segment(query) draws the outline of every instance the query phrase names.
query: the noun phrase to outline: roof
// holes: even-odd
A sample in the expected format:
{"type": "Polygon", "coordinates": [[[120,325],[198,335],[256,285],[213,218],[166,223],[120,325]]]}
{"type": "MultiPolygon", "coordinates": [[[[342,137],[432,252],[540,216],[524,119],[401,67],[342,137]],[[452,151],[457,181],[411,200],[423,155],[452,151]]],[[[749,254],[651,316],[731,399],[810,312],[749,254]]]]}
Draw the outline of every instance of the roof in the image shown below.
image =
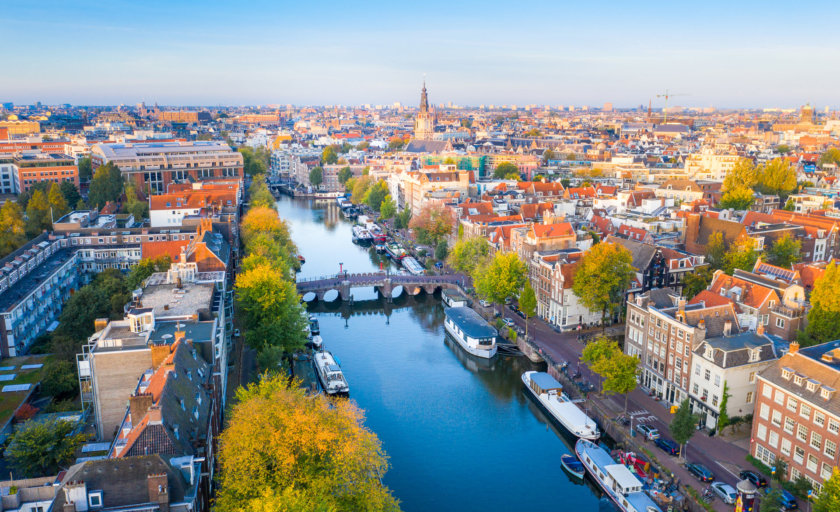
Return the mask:
{"type": "Polygon", "coordinates": [[[840,397],[836,392],[840,387],[840,362],[836,357],[831,357],[840,347],[840,339],[786,353],[779,359],[777,363],[768,367],[760,373],[761,378],[766,380],[794,395],[807,400],[840,417],[840,397]],[[814,391],[808,391],[803,378],[803,385],[797,385],[792,378],[786,379],[782,377],[782,369],[788,369],[799,376],[816,381],[818,385],[814,391]],[[834,392],[829,400],[821,397],[821,388],[827,388],[834,392]],[[827,356],[829,360],[824,361],[822,356],[827,356]]]}
{"type": "Polygon", "coordinates": [[[531,379],[539,388],[543,390],[558,389],[562,389],[563,387],[557,380],[547,373],[543,372],[535,372],[531,374],[531,379]]]}
{"type": "Polygon", "coordinates": [[[616,243],[624,247],[629,250],[633,258],[632,264],[635,269],[642,272],[648,268],[656,253],[657,249],[654,245],[648,244],[610,235],[605,241],[608,243],[616,243]]]}
{"type": "Polygon", "coordinates": [[[420,153],[438,153],[450,150],[452,147],[450,141],[428,140],[423,140],[415,139],[410,141],[404,150],[405,152],[420,153]]]}
{"type": "Polygon", "coordinates": [[[695,351],[696,356],[701,357],[705,354],[705,344],[713,348],[712,359],[717,366],[723,368],[729,368],[773,360],[777,357],[774,343],[766,337],[753,332],[745,332],[727,336],[720,336],[707,338],[699,345],[695,351]],[[756,351],[758,357],[754,360],[750,360],[750,353],[756,351]]]}
{"type": "Polygon", "coordinates": [[[182,248],[188,246],[190,241],[186,239],[182,240],[159,241],[149,242],[141,242],[141,257],[144,259],[155,259],[162,256],[169,256],[172,261],[178,261],[182,248]]]}
{"type": "Polygon", "coordinates": [[[688,304],[703,304],[706,306],[719,306],[729,304],[734,304],[734,301],[717,293],[703,289],[689,301],[688,304]]]}
{"type": "Polygon", "coordinates": [[[496,329],[491,326],[477,313],[472,309],[468,307],[455,307],[445,309],[445,315],[449,318],[463,330],[467,336],[474,338],[496,337],[497,333],[496,329]]]}

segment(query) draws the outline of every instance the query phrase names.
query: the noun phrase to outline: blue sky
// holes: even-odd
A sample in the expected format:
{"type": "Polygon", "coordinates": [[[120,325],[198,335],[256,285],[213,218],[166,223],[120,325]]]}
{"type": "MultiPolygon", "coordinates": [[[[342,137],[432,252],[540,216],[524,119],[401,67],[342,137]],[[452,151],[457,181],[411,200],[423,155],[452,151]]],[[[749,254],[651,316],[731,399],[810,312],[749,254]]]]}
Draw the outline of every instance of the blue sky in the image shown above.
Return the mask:
{"type": "Polygon", "coordinates": [[[671,104],[724,107],[794,107],[809,101],[819,107],[838,107],[840,32],[836,28],[840,3],[751,1],[658,2],[556,1],[456,1],[258,2],[116,1],[86,2],[1,0],[0,13],[0,101],[91,104],[135,103],[186,104],[311,104],[416,103],[425,73],[432,103],[596,105],[609,101],[620,107],[645,104],[663,90],[687,94],[671,104]]]}

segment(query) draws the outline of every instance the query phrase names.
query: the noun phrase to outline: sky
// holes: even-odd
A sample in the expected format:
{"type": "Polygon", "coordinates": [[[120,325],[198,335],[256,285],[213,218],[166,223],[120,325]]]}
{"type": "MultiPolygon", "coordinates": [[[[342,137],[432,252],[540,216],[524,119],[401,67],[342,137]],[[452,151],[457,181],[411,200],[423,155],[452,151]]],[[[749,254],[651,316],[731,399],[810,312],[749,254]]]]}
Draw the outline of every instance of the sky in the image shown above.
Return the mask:
{"type": "Polygon", "coordinates": [[[426,78],[431,103],[599,106],[608,101],[621,108],[645,104],[664,107],[664,99],[655,97],[666,90],[677,94],[668,104],[704,107],[797,107],[808,102],[820,108],[840,106],[840,31],[836,27],[840,2],[816,1],[789,2],[761,1],[641,2],[577,1],[429,1],[412,2],[364,0],[354,2],[284,1],[97,1],[2,0],[0,11],[0,101],[86,104],[157,103],[164,105],[240,105],[285,104],[305,105],[418,104],[421,84],[426,78]]]}

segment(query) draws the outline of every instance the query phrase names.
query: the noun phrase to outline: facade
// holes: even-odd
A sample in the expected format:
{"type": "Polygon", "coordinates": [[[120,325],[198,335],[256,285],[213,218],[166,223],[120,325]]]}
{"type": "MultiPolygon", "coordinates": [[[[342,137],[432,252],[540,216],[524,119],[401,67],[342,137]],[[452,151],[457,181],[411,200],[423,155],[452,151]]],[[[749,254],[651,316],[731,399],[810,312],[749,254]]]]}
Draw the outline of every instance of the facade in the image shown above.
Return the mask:
{"type": "Polygon", "coordinates": [[[91,150],[91,158],[94,169],[107,163],[114,163],[122,172],[123,176],[134,181],[141,190],[148,190],[155,194],[163,193],[169,184],[175,182],[200,181],[209,181],[220,178],[244,178],[244,163],[242,155],[223,142],[213,141],[197,141],[193,142],[175,141],[169,142],[111,144],[95,144],[91,150]]]}
{"type": "Polygon", "coordinates": [[[18,170],[14,163],[14,159],[11,157],[6,157],[0,156],[0,194],[7,194],[11,195],[19,193],[18,185],[19,183],[18,170]]]}
{"type": "Polygon", "coordinates": [[[225,189],[212,189],[192,188],[186,191],[154,195],[149,198],[150,206],[149,212],[150,216],[150,223],[152,227],[165,227],[180,226],[183,222],[185,217],[202,215],[211,216],[227,211],[235,216],[238,211],[238,187],[231,190],[225,189]]]}
{"type": "Polygon", "coordinates": [[[411,211],[413,215],[417,215],[425,203],[436,192],[454,192],[465,198],[468,194],[470,183],[470,171],[436,171],[434,172],[407,172],[400,175],[399,187],[401,199],[400,204],[403,208],[411,211]]]}
{"type": "Polygon", "coordinates": [[[4,120],[0,122],[0,128],[6,128],[8,135],[30,135],[40,133],[40,124],[38,121],[18,120],[4,120]]]}
{"type": "Polygon", "coordinates": [[[419,111],[415,120],[415,131],[414,138],[420,140],[432,140],[434,133],[434,118],[433,113],[430,112],[426,87],[424,82],[422,90],[419,111]]]}
{"type": "Polygon", "coordinates": [[[789,351],[774,364],[758,374],[757,381],[755,413],[753,421],[750,452],[753,456],[771,466],[780,458],[787,462],[787,479],[792,480],[802,477],[808,480],[817,493],[825,479],[831,476],[833,467],[838,466],[838,444],[840,440],[840,399],[837,395],[837,390],[840,385],[840,340],[800,349],[798,343],[791,343],[789,351]]]}
{"type": "Polygon", "coordinates": [[[79,183],[78,167],[73,158],[59,154],[35,153],[19,153],[14,158],[14,165],[18,168],[14,186],[18,192],[27,192],[32,185],[39,182],[46,181],[57,183],[70,180],[78,189],[79,183]]]}
{"type": "Polygon", "coordinates": [[[702,152],[689,155],[685,163],[685,174],[693,178],[718,181],[722,182],[729,170],[733,168],[740,158],[737,154],[718,154],[711,150],[705,150],[702,152]]]}

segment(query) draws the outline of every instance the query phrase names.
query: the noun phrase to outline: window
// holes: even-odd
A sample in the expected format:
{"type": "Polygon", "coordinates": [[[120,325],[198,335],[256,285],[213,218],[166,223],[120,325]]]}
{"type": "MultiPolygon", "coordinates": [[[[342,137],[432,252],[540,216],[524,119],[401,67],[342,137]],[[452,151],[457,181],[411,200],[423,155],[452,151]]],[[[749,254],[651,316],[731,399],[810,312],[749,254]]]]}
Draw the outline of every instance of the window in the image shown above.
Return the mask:
{"type": "Polygon", "coordinates": [[[780,390],[776,390],[775,397],[775,402],[779,404],[784,404],[784,393],[780,390]]]}
{"type": "Polygon", "coordinates": [[[715,408],[718,404],[718,397],[717,395],[713,395],[712,402],[712,406],[715,406],[715,408]]]}
{"type": "Polygon", "coordinates": [[[804,417],[805,418],[810,418],[811,412],[811,407],[805,404],[802,404],[800,408],[800,416],[804,417]]]}
{"type": "Polygon", "coordinates": [[[818,450],[822,449],[822,436],[816,432],[812,431],[811,435],[810,446],[818,450]]]}
{"type": "Polygon", "coordinates": [[[93,508],[97,508],[102,507],[102,491],[96,491],[88,493],[88,498],[89,506],[93,508]]]}
{"type": "Polygon", "coordinates": [[[768,398],[772,398],[773,394],[772,391],[772,387],[768,384],[764,383],[762,387],[762,393],[764,397],[768,398]]]}
{"type": "Polygon", "coordinates": [[[794,375],[793,381],[795,385],[801,386],[803,383],[804,378],[800,375],[794,375]]]}
{"type": "MultiPolygon", "coordinates": [[[[693,385],[692,392],[695,395],[697,395],[699,391],[699,387],[696,383],[693,385]]],[[[763,406],[766,407],[766,404],[763,406]]],[[[767,419],[766,417],[763,419],[767,419]]]]}
{"type": "Polygon", "coordinates": [[[773,431],[770,432],[770,433],[768,442],[771,447],[776,448],[777,448],[779,441],[779,436],[777,432],[773,431]]]}
{"type": "Polygon", "coordinates": [[[798,404],[797,400],[791,397],[789,397],[787,403],[787,408],[791,411],[796,412],[798,404]]]}
{"type": "Polygon", "coordinates": [[[698,377],[701,373],[700,365],[696,363],[695,367],[695,373],[698,377]]]}
{"type": "Polygon", "coordinates": [[[766,440],[767,429],[765,425],[760,423],[757,429],[757,437],[762,440],[766,440]]]}
{"type": "Polygon", "coordinates": [[[820,475],[824,480],[828,480],[832,475],[832,466],[826,463],[823,463],[822,468],[821,475],[820,475]]]}
{"type": "Polygon", "coordinates": [[[806,383],[806,387],[809,392],[815,392],[818,386],[819,386],[819,382],[816,381],[812,379],[808,379],[806,383]]]}
{"type": "Polygon", "coordinates": [[[802,424],[798,424],[797,434],[797,438],[802,441],[806,443],[808,436],[808,430],[806,426],[802,424]]]}
{"type": "Polygon", "coordinates": [[[790,456],[791,450],[791,444],[790,440],[786,439],[782,439],[781,446],[780,450],[782,454],[786,456],[790,456]]]}
{"type": "Polygon", "coordinates": [[[826,438],[824,445],[824,453],[833,459],[836,454],[836,449],[837,447],[836,442],[826,438]]]}
{"type": "Polygon", "coordinates": [[[778,317],[776,319],[776,327],[780,328],[784,328],[785,326],[785,319],[778,317]]]}
{"type": "Polygon", "coordinates": [[[796,423],[792,418],[788,417],[786,418],[785,419],[785,424],[784,428],[785,432],[789,434],[793,434],[795,429],[796,423]]]}
{"type": "Polygon", "coordinates": [[[756,443],[756,457],[760,460],[769,465],[773,464],[775,460],[775,454],[761,445],[756,443]]]}
{"type": "Polygon", "coordinates": [[[776,410],[774,410],[772,414],[772,418],[771,422],[776,426],[780,426],[781,424],[782,416],[780,411],[776,410]]]}
{"type": "Polygon", "coordinates": [[[812,455],[808,455],[807,469],[812,472],[817,473],[818,463],[816,456],[812,455]]]}
{"type": "Polygon", "coordinates": [[[814,423],[821,427],[824,427],[825,421],[825,416],[822,412],[816,411],[814,415],[814,423]]]}
{"type": "Polygon", "coordinates": [[[782,371],[782,378],[789,380],[792,374],[792,370],[788,368],[783,368],[782,371]]]}
{"type": "Polygon", "coordinates": [[[751,383],[755,382],[755,380],[756,372],[751,372],[749,375],[749,382],[751,383]]]}
{"type": "Polygon", "coordinates": [[[832,418],[829,421],[828,425],[828,429],[831,433],[836,434],[840,433],[840,422],[832,418]]]}
{"type": "Polygon", "coordinates": [[[746,398],[746,403],[752,403],[753,393],[752,391],[751,391],[747,393],[746,398]]]}
{"type": "MultiPolygon", "coordinates": [[[[801,464],[804,460],[804,449],[798,446],[796,446],[794,452],[793,460],[799,464],[801,464]]],[[[793,476],[792,474],[792,478],[793,480],[793,476]]]]}
{"type": "Polygon", "coordinates": [[[711,378],[711,374],[709,369],[706,369],[705,372],[704,376],[706,381],[709,381],[711,378]]]}

